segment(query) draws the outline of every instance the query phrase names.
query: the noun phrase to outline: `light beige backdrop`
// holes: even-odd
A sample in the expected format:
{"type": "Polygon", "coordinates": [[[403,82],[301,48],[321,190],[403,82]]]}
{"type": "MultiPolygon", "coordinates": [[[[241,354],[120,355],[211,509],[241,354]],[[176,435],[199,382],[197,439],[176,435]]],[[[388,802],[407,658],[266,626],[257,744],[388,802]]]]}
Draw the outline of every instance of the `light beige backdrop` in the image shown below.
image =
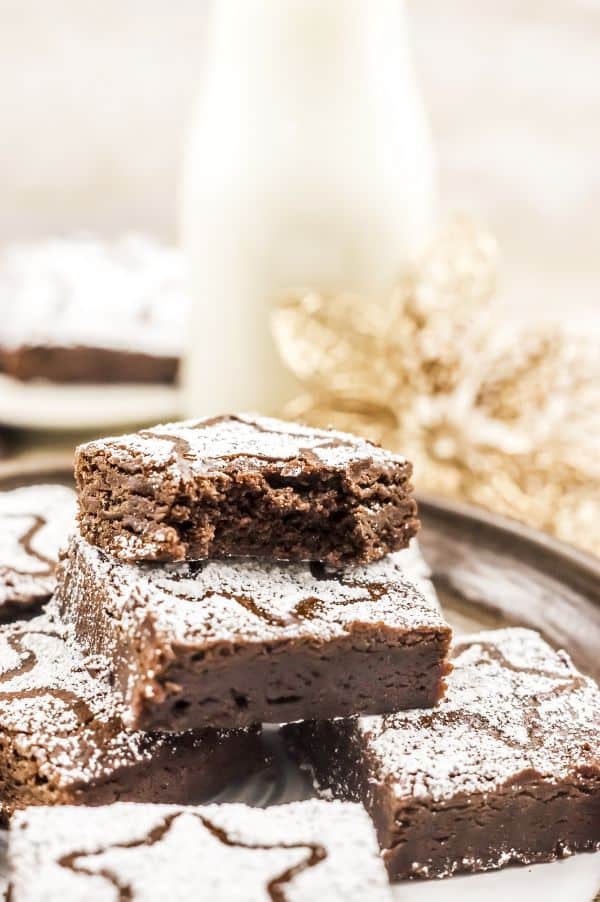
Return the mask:
{"type": "MultiPolygon", "coordinates": [[[[600,1],[594,0],[408,0],[417,63],[439,150],[445,209],[464,209],[484,218],[500,238],[505,264],[501,300],[521,315],[558,315],[570,320],[599,309],[600,276],[600,1]]],[[[174,236],[176,176],[186,117],[196,85],[200,82],[209,3],[205,0],[0,0],[0,240],[56,229],[86,227],[112,230],[121,226],[149,227],[174,236]]]]}

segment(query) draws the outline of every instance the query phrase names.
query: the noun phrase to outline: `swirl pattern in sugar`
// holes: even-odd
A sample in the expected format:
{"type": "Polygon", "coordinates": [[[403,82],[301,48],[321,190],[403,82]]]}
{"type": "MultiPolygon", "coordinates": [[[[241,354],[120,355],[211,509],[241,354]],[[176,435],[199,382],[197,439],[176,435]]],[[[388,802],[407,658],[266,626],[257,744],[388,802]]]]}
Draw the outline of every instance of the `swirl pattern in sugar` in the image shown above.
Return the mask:
{"type": "Polygon", "coordinates": [[[408,711],[382,717],[362,718],[356,723],[377,763],[378,778],[386,779],[398,797],[430,798],[441,802],[462,793],[492,792],[506,786],[519,774],[530,773],[542,780],[559,781],[579,770],[595,767],[600,777],[600,692],[594,681],[579,674],[565,652],[553,650],[536,632],[516,627],[470,635],[456,642],[447,692],[434,711],[408,711]]]}
{"type": "Polygon", "coordinates": [[[72,490],[60,485],[34,485],[0,493],[0,617],[18,607],[25,608],[49,598],[55,588],[55,571],[60,550],[65,545],[74,524],[76,511],[75,496],[72,490]]]}
{"type": "MultiPolygon", "coordinates": [[[[286,462],[303,460],[324,465],[333,469],[343,469],[359,461],[372,461],[377,465],[392,465],[406,462],[402,456],[385,450],[368,441],[347,433],[313,428],[266,417],[247,414],[221,416],[161,425],[135,433],[92,441],[81,447],[79,453],[85,452],[87,457],[99,452],[110,455],[111,461],[117,464],[135,457],[139,466],[180,466],[189,474],[207,474],[218,471],[233,460],[240,461],[247,460],[255,465],[257,461],[280,462],[284,467],[286,462]]],[[[294,472],[285,470],[286,475],[293,476],[294,472]]]]}

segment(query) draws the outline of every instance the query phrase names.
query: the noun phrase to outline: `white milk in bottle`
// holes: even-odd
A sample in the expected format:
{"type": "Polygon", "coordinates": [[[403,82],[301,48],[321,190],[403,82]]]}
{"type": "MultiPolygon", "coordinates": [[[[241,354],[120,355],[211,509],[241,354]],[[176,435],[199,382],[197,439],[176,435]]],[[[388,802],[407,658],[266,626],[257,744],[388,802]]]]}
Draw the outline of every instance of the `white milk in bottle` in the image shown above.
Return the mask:
{"type": "Polygon", "coordinates": [[[430,236],[436,213],[435,169],[429,130],[417,87],[407,44],[404,12],[401,0],[215,0],[207,60],[186,150],[181,191],[181,227],[192,275],[193,313],[183,385],[188,416],[246,409],[270,413],[293,394],[293,382],[277,355],[269,326],[269,313],[277,299],[299,289],[327,292],[346,290],[382,297],[390,289],[403,265],[416,255],[430,236]]]}

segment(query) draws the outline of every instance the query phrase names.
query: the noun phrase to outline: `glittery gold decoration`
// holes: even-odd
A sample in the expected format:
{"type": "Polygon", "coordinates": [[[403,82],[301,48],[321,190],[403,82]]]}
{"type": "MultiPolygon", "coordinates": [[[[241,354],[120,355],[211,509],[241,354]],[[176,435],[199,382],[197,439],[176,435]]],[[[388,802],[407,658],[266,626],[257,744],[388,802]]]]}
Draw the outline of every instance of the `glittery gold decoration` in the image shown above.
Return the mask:
{"type": "Polygon", "coordinates": [[[493,237],[464,220],[455,220],[446,228],[417,267],[407,273],[391,296],[377,301],[346,294],[328,297],[311,294],[286,298],[275,311],[272,326],[283,358],[302,383],[304,394],[290,403],[284,413],[316,425],[330,425],[362,434],[406,454],[414,461],[417,488],[469,500],[551,532],[583,548],[600,554],[600,354],[592,338],[573,335],[558,327],[502,329],[492,301],[498,267],[498,251],[493,237]]]}

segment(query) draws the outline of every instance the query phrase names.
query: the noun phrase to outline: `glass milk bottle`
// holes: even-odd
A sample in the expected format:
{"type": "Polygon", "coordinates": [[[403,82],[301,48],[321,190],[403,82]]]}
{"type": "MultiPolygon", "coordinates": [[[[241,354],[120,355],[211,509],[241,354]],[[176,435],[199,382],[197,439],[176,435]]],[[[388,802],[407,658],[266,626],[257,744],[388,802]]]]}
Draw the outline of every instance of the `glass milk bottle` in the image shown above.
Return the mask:
{"type": "Polygon", "coordinates": [[[205,72],[186,147],[180,198],[182,237],[191,265],[193,310],[183,388],[188,416],[248,409],[270,414],[294,393],[293,381],[279,360],[269,329],[269,313],[277,299],[297,290],[328,292],[347,290],[381,297],[390,288],[402,267],[424,246],[435,220],[436,196],[432,144],[407,45],[404,11],[400,0],[215,0],[205,72]]]}

